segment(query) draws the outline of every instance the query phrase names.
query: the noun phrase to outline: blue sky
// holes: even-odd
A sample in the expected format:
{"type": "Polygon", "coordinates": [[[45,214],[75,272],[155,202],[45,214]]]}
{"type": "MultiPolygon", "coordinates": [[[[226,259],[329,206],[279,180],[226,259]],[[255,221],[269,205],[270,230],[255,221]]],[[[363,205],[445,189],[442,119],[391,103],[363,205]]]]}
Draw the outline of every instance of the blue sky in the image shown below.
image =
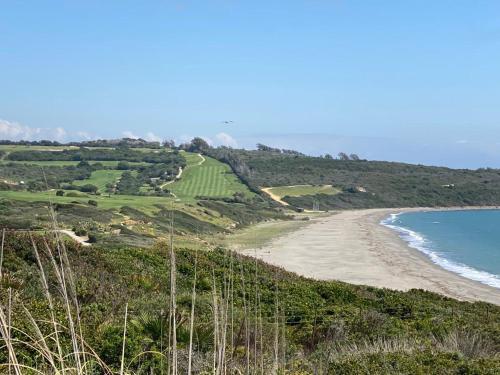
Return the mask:
{"type": "Polygon", "coordinates": [[[500,166],[500,1],[351,1],[347,0],[261,1],[69,1],[11,1],[2,3],[0,15],[0,138],[54,138],[62,140],[129,135],[151,138],[173,138],[181,140],[197,135],[209,138],[213,143],[251,147],[258,141],[284,147],[293,147],[312,154],[354,152],[371,159],[384,159],[460,167],[500,166]],[[234,120],[232,125],[221,124],[225,120],[234,120]]]}

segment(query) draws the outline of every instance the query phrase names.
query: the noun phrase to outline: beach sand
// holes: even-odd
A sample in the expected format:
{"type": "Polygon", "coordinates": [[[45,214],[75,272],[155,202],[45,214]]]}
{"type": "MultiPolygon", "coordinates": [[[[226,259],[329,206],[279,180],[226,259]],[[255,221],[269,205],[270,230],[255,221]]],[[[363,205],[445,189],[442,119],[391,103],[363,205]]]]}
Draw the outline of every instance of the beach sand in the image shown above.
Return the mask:
{"type": "Polygon", "coordinates": [[[350,283],[382,287],[404,291],[415,288],[428,290],[461,300],[474,301],[480,300],[500,305],[500,290],[465,278],[441,268],[433,263],[423,254],[407,245],[395,231],[381,225],[379,222],[391,214],[423,209],[368,209],[360,210],[343,211],[324,217],[314,219],[306,226],[277,238],[260,248],[238,249],[242,253],[259,258],[269,263],[307,277],[323,280],[338,280],[350,283]]]}

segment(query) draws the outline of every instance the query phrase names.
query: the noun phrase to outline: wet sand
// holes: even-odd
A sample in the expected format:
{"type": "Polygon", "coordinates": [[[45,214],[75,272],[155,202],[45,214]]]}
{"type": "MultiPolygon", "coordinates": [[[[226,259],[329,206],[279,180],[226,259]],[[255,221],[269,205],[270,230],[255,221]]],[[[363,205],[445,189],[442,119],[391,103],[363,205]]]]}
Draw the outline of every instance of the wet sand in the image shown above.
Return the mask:
{"type": "Polygon", "coordinates": [[[337,280],[353,283],[400,290],[408,290],[414,288],[424,289],[462,300],[474,301],[481,300],[500,305],[500,290],[468,279],[443,269],[433,263],[423,254],[407,245],[393,230],[380,225],[380,221],[393,213],[425,209],[369,209],[361,210],[342,211],[325,217],[314,219],[307,226],[277,238],[259,249],[239,249],[244,254],[257,257],[269,263],[310,278],[325,280],[337,280]]]}

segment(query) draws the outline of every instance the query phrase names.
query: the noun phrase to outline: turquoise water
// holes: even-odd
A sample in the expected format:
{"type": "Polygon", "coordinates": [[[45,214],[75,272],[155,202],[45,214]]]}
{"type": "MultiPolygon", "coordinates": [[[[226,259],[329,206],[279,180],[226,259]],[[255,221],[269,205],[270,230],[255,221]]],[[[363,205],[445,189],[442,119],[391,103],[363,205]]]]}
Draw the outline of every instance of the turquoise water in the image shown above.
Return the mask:
{"type": "Polygon", "coordinates": [[[446,269],[473,280],[495,287],[500,289],[500,210],[468,210],[464,211],[441,211],[415,212],[392,215],[381,223],[395,230],[412,247],[426,254],[433,262],[446,269]]]}

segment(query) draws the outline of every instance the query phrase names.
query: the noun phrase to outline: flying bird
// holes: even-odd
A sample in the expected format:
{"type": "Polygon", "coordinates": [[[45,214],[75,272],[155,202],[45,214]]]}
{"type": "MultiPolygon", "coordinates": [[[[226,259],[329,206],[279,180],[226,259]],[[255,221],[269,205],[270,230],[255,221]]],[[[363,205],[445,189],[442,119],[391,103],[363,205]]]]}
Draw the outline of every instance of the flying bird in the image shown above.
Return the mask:
{"type": "Polygon", "coordinates": [[[222,123],[227,125],[235,122],[231,120],[225,120],[227,121],[222,121],[222,123]]]}

